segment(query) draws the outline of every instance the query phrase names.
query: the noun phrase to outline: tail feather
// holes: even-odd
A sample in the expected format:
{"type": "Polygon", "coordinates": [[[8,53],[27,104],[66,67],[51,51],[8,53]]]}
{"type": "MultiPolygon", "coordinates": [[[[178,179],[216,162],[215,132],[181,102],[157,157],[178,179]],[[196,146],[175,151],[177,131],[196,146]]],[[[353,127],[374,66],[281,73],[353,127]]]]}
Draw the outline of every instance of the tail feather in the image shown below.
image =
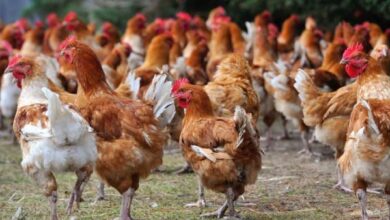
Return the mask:
{"type": "Polygon", "coordinates": [[[136,76],[136,75],[134,71],[130,71],[126,79],[126,83],[129,87],[132,93],[132,98],[135,99],[137,98],[140,88],[141,80],[141,78],[136,76]]]}
{"type": "Polygon", "coordinates": [[[165,126],[171,122],[176,112],[173,98],[171,95],[172,82],[168,80],[168,76],[165,71],[162,71],[161,74],[154,76],[151,84],[147,90],[144,95],[144,99],[153,103],[154,105],[153,109],[155,117],[158,118],[162,126],[165,126]]]}
{"type": "Polygon", "coordinates": [[[313,81],[309,75],[303,70],[299,69],[295,78],[295,82],[294,86],[298,93],[299,97],[301,100],[301,104],[303,108],[304,120],[305,124],[309,126],[314,126],[322,122],[323,117],[328,108],[327,104],[332,96],[328,95],[328,93],[322,93],[315,85],[313,81]]]}
{"type": "Polygon", "coordinates": [[[245,133],[248,132],[250,138],[252,143],[260,148],[260,145],[258,136],[256,128],[253,125],[251,116],[247,114],[243,108],[239,106],[236,106],[234,115],[233,117],[236,124],[238,128],[239,136],[237,140],[236,147],[237,148],[239,148],[243,142],[244,136],[245,133]]]}
{"type": "Polygon", "coordinates": [[[87,122],[77,113],[73,110],[66,106],[62,104],[59,98],[59,95],[53,92],[47,88],[42,88],[42,91],[46,97],[48,101],[47,110],[46,115],[47,113],[48,120],[52,134],[55,139],[56,143],[63,145],[76,142],[85,134],[93,131],[87,122]]]}

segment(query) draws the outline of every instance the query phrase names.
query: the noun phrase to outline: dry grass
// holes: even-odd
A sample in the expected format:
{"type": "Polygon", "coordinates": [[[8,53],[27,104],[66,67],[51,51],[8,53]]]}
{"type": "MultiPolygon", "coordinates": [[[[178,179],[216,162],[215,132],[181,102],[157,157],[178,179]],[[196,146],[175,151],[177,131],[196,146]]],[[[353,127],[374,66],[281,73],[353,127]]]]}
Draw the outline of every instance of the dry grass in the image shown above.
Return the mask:
{"type": "MultiPolygon", "coordinates": [[[[245,196],[245,201],[257,204],[252,207],[237,207],[243,219],[358,219],[360,214],[359,206],[354,196],[333,190],[332,185],[336,182],[335,171],[335,161],[330,158],[318,161],[312,159],[299,157],[295,154],[300,147],[300,141],[296,138],[289,141],[278,141],[274,143],[271,149],[264,157],[263,169],[256,184],[248,187],[245,196]]],[[[133,214],[136,219],[170,219],[199,219],[200,208],[184,208],[183,204],[196,201],[196,177],[192,174],[178,176],[172,173],[184,163],[180,153],[165,154],[163,172],[154,174],[142,182],[134,202],[133,214]]],[[[0,219],[10,219],[20,206],[27,219],[47,219],[49,210],[47,201],[41,193],[40,189],[22,171],[20,166],[21,156],[19,147],[7,144],[3,139],[0,143],[0,219]]],[[[93,204],[98,179],[94,176],[87,187],[83,196],[85,200],[73,215],[79,219],[113,219],[119,215],[120,198],[118,193],[111,188],[106,189],[107,200],[93,204]]],[[[75,175],[69,174],[56,174],[59,185],[59,211],[60,219],[69,219],[65,214],[66,202],[75,179],[75,175]]],[[[387,217],[387,206],[384,200],[377,196],[369,195],[369,212],[371,216],[380,219],[387,217]]],[[[206,190],[206,198],[210,206],[204,209],[203,212],[212,211],[223,202],[224,196],[206,190]]],[[[329,148],[316,146],[316,151],[326,151],[329,155],[329,148]]]]}

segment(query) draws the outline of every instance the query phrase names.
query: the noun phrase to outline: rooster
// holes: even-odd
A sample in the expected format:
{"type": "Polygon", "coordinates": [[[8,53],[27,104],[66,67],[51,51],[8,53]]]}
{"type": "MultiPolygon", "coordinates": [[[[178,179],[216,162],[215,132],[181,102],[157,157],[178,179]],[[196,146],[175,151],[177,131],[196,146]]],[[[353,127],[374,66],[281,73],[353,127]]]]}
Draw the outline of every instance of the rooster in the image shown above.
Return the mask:
{"type": "Polygon", "coordinates": [[[60,57],[64,58],[70,67],[76,74],[82,93],[78,93],[75,103],[80,110],[82,115],[96,132],[97,140],[98,157],[96,164],[95,171],[105,183],[115,188],[122,196],[122,204],[120,214],[121,219],[131,219],[131,205],[135,192],[138,188],[140,180],[147,177],[153,169],[157,168],[162,162],[163,147],[167,140],[167,134],[162,130],[174,116],[174,110],[173,101],[170,95],[170,82],[164,83],[164,77],[161,82],[157,79],[153,80],[149,90],[145,94],[148,100],[136,100],[122,97],[116,94],[108,85],[96,54],[86,45],[74,39],[70,39],[62,45],[60,57]]]}
{"type": "Polygon", "coordinates": [[[338,163],[341,173],[348,187],[352,187],[360,203],[362,219],[368,220],[367,207],[367,186],[372,183],[381,183],[385,184],[385,191],[387,202],[390,209],[390,176],[387,174],[390,167],[390,162],[389,158],[390,154],[389,124],[390,118],[390,93],[388,88],[390,87],[390,78],[384,71],[379,63],[364,52],[364,46],[360,43],[348,47],[344,53],[341,62],[345,64],[346,72],[350,77],[357,78],[356,82],[358,86],[357,93],[357,102],[352,111],[347,134],[347,141],[345,145],[344,154],[339,158],[338,163]]]}
{"type": "Polygon", "coordinates": [[[57,191],[57,185],[54,173],[58,172],[71,171],[76,173],[77,179],[67,209],[68,214],[71,213],[74,201],[78,204],[81,198],[81,185],[86,183],[92,173],[97,155],[96,142],[94,133],[88,122],[83,119],[79,112],[75,111],[71,106],[63,105],[59,99],[58,95],[47,89],[49,80],[44,73],[43,65],[38,58],[15,56],[11,60],[5,72],[13,75],[17,82],[17,85],[22,88],[18,103],[17,111],[14,119],[13,128],[15,134],[19,141],[22,150],[23,158],[21,163],[24,171],[29,175],[44,189],[44,193],[49,199],[52,220],[57,219],[56,203],[58,198],[57,191]]]}
{"type": "Polygon", "coordinates": [[[185,159],[190,164],[199,178],[200,183],[204,186],[214,191],[226,194],[226,201],[216,212],[202,215],[203,217],[208,216],[216,216],[221,219],[224,216],[227,209],[229,209],[228,215],[231,217],[238,217],[234,207],[234,203],[238,197],[244,193],[246,185],[254,183],[261,168],[261,152],[259,144],[259,137],[251,116],[245,113],[245,110],[240,107],[236,107],[233,117],[216,117],[213,112],[211,102],[207,94],[202,87],[188,84],[186,80],[178,80],[173,87],[172,92],[173,96],[177,99],[178,105],[186,110],[183,122],[183,127],[180,139],[180,143],[185,159]]]}

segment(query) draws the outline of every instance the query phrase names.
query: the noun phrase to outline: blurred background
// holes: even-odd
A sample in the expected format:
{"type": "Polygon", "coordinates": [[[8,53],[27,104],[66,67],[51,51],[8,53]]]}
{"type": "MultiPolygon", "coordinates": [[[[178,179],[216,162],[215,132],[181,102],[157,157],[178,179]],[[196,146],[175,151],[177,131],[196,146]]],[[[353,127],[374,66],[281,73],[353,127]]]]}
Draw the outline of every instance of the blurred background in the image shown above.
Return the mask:
{"type": "Polygon", "coordinates": [[[347,20],[352,23],[356,23],[368,20],[379,24],[384,27],[388,27],[390,23],[390,0],[283,0],[109,0],[4,0],[0,0],[0,19],[6,23],[15,21],[22,16],[34,21],[40,19],[44,19],[47,14],[53,11],[60,15],[64,15],[70,10],[76,11],[82,19],[91,21],[99,24],[104,21],[110,21],[115,24],[123,30],[128,18],[141,11],[151,20],[157,17],[167,17],[174,16],[176,12],[184,10],[193,14],[197,14],[205,17],[211,9],[217,6],[224,6],[233,20],[243,26],[244,22],[253,18],[258,13],[265,9],[271,11],[276,22],[279,23],[291,14],[295,13],[301,16],[314,16],[323,28],[330,28],[342,20],[347,20]]]}

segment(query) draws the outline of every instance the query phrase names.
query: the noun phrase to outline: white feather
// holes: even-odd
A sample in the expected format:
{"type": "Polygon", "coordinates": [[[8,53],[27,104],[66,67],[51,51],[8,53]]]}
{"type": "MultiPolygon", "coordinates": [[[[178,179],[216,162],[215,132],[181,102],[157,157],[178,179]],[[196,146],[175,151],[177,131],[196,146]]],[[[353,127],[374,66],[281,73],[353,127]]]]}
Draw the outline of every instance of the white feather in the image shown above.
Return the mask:
{"type": "Polygon", "coordinates": [[[21,90],[18,88],[11,73],[8,73],[3,75],[1,84],[0,99],[0,106],[2,115],[9,118],[13,117],[16,112],[18,100],[21,90]]]}
{"type": "Polygon", "coordinates": [[[205,157],[209,160],[215,163],[217,160],[213,155],[209,154],[206,152],[200,147],[196,145],[191,145],[191,149],[199,156],[205,157]]]}

